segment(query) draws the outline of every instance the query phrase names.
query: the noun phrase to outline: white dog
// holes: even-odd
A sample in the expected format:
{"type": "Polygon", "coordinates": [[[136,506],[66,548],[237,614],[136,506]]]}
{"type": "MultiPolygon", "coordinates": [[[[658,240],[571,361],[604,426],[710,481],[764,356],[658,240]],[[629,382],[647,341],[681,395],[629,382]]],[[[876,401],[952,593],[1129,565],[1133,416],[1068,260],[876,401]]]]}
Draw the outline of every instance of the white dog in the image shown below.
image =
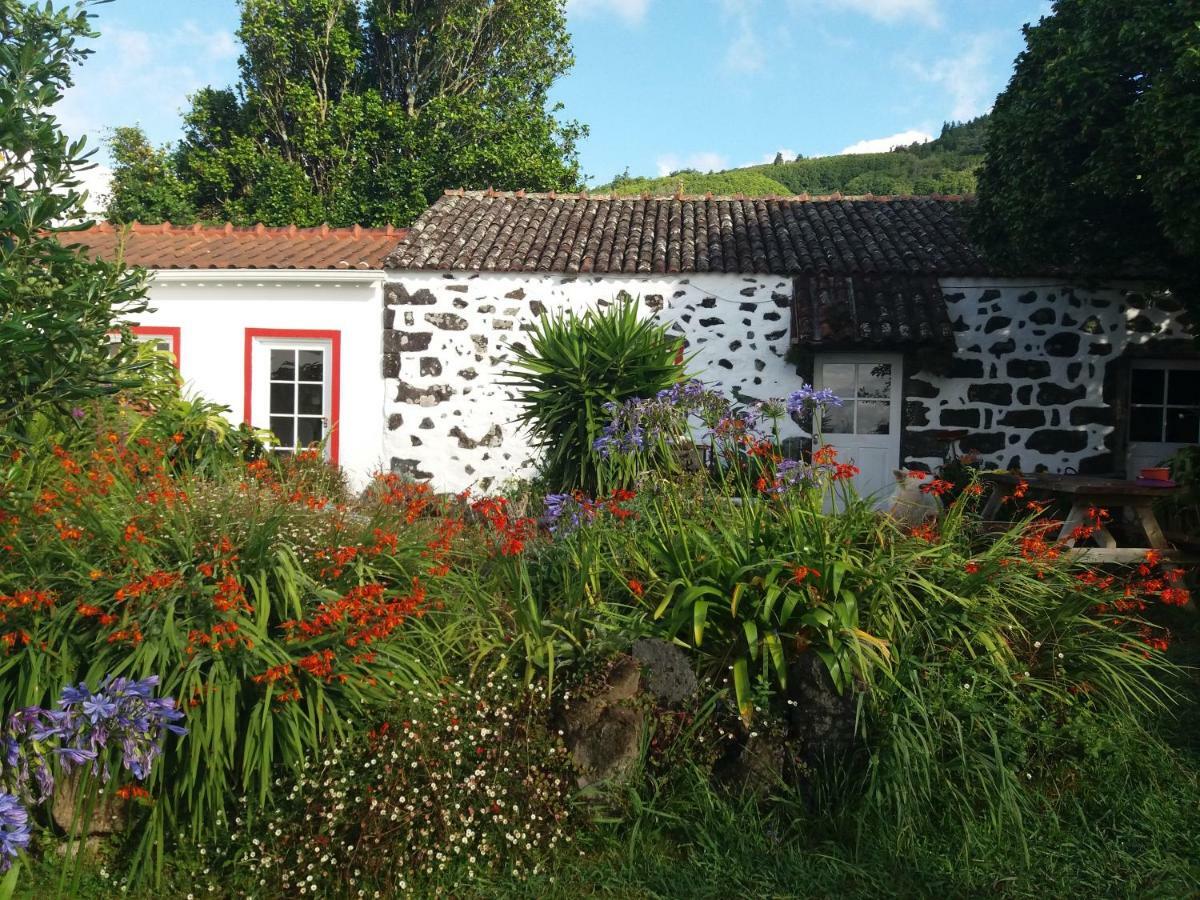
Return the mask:
{"type": "Polygon", "coordinates": [[[908,469],[894,469],[896,483],[890,495],[876,503],[876,510],[903,525],[918,526],[939,517],[944,508],[940,499],[933,494],[921,490],[921,486],[933,478],[925,472],[920,479],[911,475],[908,469]]]}

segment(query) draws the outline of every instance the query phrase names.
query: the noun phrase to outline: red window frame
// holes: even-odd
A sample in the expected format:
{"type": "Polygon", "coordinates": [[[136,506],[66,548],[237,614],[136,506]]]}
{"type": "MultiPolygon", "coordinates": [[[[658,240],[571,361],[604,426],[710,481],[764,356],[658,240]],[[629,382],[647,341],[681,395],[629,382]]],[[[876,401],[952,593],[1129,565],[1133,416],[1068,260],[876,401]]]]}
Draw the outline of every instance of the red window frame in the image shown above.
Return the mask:
{"type": "Polygon", "coordinates": [[[301,339],[329,341],[331,351],[330,400],[329,450],[330,461],[337,465],[339,460],[341,364],[340,346],[341,330],[246,328],[244,340],[244,396],[243,419],[246,424],[252,424],[253,376],[253,354],[255,339],[276,339],[280,340],[301,339]]]}
{"type": "Polygon", "coordinates": [[[167,337],[171,339],[173,354],[175,358],[176,369],[180,369],[181,353],[181,328],[174,326],[159,326],[146,325],[142,326],[131,326],[130,331],[136,336],[149,338],[156,337],[167,337]]]}

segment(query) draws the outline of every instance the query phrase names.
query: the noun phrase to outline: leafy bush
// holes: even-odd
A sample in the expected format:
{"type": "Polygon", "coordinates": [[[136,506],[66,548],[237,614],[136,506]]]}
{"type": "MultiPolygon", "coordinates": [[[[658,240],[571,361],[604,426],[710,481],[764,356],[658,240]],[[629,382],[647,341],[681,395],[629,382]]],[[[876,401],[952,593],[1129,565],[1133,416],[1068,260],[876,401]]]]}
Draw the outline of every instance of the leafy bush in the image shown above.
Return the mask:
{"type": "Polygon", "coordinates": [[[641,314],[638,302],[624,293],[608,308],[542,318],[529,336],[529,349],[513,348],[516,361],[506,376],[521,392],[521,420],[530,430],[536,445],[545,452],[543,475],[553,489],[597,489],[601,482],[600,460],[592,445],[600,433],[605,404],[651,395],[681,380],[681,339],[668,335],[664,326],[641,314]]]}
{"type": "Polygon", "coordinates": [[[71,83],[71,68],[89,55],[77,43],[93,36],[83,4],[57,9],[47,4],[15,2],[0,7],[0,182],[6,187],[0,210],[0,360],[0,430],[24,436],[37,413],[52,409],[67,415],[74,404],[139,382],[129,339],[115,346],[110,335],[119,319],[144,310],[144,273],[90,258],[69,246],[69,234],[83,214],[82,172],[91,166],[82,140],[72,142],[60,131],[50,109],[71,83]]]}
{"type": "MultiPolygon", "coordinates": [[[[556,549],[543,552],[530,579],[547,598],[546,615],[569,630],[572,603],[585,604],[588,620],[630,633],[654,633],[692,649],[701,668],[715,680],[729,679],[743,719],[758,722],[757,708],[785,705],[797,661],[810,652],[819,655],[834,687],[857,697],[863,768],[846,772],[864,811],[901,839],[935,808],[963,824],[984,815],[1020,834],[1035,797],[1027,782],[1047,777],[1075,753],[1069,735],[1086,722],[1129,723],[1167,703],[1172,669],[1161,654],[1166,636],[1139,618],[1150,602],[1177,604],[1187,600],[1176,570],[1160,571],[1151,557],[1129,581],[1082,570],[1046,536],[1060,526],[1026,516],[1001,535],[985,535],[978,527],[979,484],[970,484],[940,522],[905,528],[871,509],[849,486],[855,468],[837,462],[835,449],[820,445],[805,461],[783,460],[773,436],[785,407],[800,415],[831,399],[806,388],[784,402],[741,410],[694,383],[618,408],[600,443],[610,455],[627,456],[638,475],[639,493],[619,522],[603,518],[607,504],[578,495],[548,498],[547,519],[556,536],[556,549]],[[662,449],[683,432],[703,428],[708,466],[688,475],[662,449]]],[[[952,485],[935,479],[928,490],[945,495],[952,485]]],[[[845,803],[845,790],[825,788],[845,803]]]]}
{"type": "Polygon", "coordinates": [[[161,675],[164,692],[185,701],[190,738],[170,751],[147,785],[157,799],[136,834],[144,850],[161,849],[166,826],[201,835],[213,829],[230,798],[246,795],[253,807],[267,805],[278,768],[297,772],[319,749],[342,735],[368,704],[387,702],[394,678],[431,682],[442,675],[438,641],[416,638],[437,615],[426,590],[449,547],[416,517],[428,504],[428,492],[384,480],[374,507],[351,515],[336,496],[318,494],[331,470],[313,454],[229,464],[215,477],[199,478],[174,453],[179,445],[104,431],[90,449],[16,453],[0,476],[0,620],[8,653],[0,662],[0,701],[6,710],[47,701],[66,683],[97,680],[102,674],[161,675]]]}

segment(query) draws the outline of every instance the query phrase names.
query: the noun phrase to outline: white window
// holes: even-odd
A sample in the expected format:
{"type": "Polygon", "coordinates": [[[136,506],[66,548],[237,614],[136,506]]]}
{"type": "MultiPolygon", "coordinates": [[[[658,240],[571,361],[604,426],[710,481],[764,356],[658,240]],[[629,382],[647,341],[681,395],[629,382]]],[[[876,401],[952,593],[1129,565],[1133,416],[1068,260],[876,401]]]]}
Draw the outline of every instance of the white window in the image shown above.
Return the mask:
{"type": "Polygon", "coordinates": [[[1142,468],[1160,465],[1184,447],[1200,443],[1200,361],[1149,360],[1134,362],[1130,374],[1127,469],[1130,476],[1135,476],[1142,468]]]}
{"type": "Polygon", "coordinates": [[[253,361],[253,421],[256,426],[269,429],[279,441],[278,452],[291,453],[320,443],[329,434],[332,408],[333,362],[330,342],[325,340],[286,340],[265,338],[256,340],[253,361]]]}
{"type": "MultiPolygon", "coordinates": [[[[135,326],[130,329],[136,341],[140,343],[150,344],[158,351],[172,354],[178,367],[179,359],[180,328],[158,328],[147,326],[135,326]]],[[[110,354],[115,355],[120,346],[121,336],[119,332],[111,332],[109,336],[110,346],[110,354]]]]}
{"type": "Polygon", "coordinates": [[[1200,363],[1163,363],[1136,363],[1132,370],[1131,379],[1129,437],[1132,442],[1152,442],[1178,444],[1200,443],[1200,363]]]}

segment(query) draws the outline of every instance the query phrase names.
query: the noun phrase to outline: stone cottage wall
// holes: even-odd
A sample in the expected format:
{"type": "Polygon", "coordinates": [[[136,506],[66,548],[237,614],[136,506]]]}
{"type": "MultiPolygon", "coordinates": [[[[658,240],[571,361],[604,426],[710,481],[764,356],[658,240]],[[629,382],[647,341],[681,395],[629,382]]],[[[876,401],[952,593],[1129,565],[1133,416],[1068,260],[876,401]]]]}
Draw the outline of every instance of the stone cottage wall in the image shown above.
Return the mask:
{"type": "Polygon", "coordinates": [[[794,366],[787,363],[791,280],[780,276],[701,275],[689,277],[538,276],[459,272],[391,272],[385,290],[383,374],[385,379],[386,455],[393,471],[431,480],[442,490],[491,489],[507,478],[532,474],[534,453],[525,434],[517,428],[513,388],[504,387],[499,377],[509,364],[511,345],[518,343],[540,314],[569,308],[577,311],[613,300],[623,290],[689,340],[689,352],[698,354],[690,369],[748,402],[786,394],[800,383],[794,366]]]}
{"type": "Polygon", "coordinates": [[[1068,467],[1084,473],[1107,473],[1120,468],[1118,446],[1123,434],[1123,385],[1114,378],[1124,357],[1191,347],[1177,305],[1151,302],[1132,285],[1098,288],[1087,288],[1043,281],[945,280],[941,282],[959,349],[953,360],[912,360],[906,367],[904,457],[907,464],[932,467],[940,463],[945,447],[934,438],[937,430],[964,429],[970,433],[961,446],[978,451],[989,465],[1058,471],[1068,467]]]}
{"type": "MultiPolygon", "coordinates": [[[[622,277],[392,271],[385,286],[382,371],[385,381],[384,455],[392,470],[432,481],[442,490],[491,489],[506,479],[534,473],[534,451],[515,421],[514,391],[499,379],[509,363],[511,345],[519,342],[541,313],[608,303],[625,290],[689,341],[693,372],[747,402],[786,395],[811,375],[811,358],[788,362],[791,278],[780,276],[707,275],[622,277]]],[[[977,450],[988,464],[1104,473],[1118,468],[1120,406],[1113,403],[1124,389],[1113,380],[1114,361],[1156,348],[1189,345],[1177,308],[1150,305],[1128,286],[1088,289],[1057,282],[977,280],[942,281],[959,349],[955,356],[909,353],[905,360],[903,462],[932,469],[945,451],[935,434],[946,429],[966,429],[962,448],[977,450]]],[[[793,425],[783,437],[802,435],[793,425]]]]}

